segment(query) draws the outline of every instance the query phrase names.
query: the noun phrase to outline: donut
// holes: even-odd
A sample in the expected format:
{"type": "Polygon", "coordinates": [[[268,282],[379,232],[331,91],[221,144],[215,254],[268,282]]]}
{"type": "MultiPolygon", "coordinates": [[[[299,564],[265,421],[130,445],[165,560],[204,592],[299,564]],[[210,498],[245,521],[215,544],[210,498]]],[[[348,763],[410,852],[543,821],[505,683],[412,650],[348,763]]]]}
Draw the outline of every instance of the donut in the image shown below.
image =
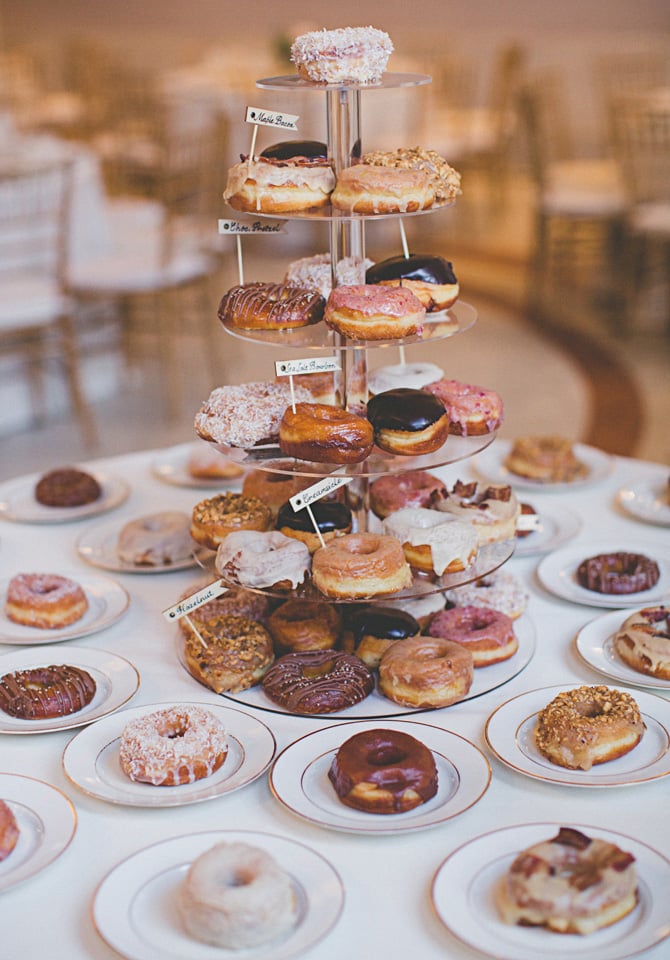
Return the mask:
{"type": "Polygon", "coordinates": [[[361,659],[354,655],[332,650],[312,650],[285,654],[277,660],[264,676],[262,684],[263,690],[269,699],[292,714],[323,714],[343,710],[361,701],[370,694],[374,687],[373,675],[361,659]]]}
{"type": "Polygon", "coordinates": [[[623,595],[650,589],[658,582],[660,575],[658,564],[643,554],[621,551],[611,553],[601,554],[583,560],[577,568],[576,577],[579,585],[589,590],[604,594],[623,595]]]}
{"type": "Polygon", "coordinates": [[[462,644],[472,653],[474,667],[478,668],[509,659],[519,649],[512,619],[506,615],[489,607],[464,606],[441,610],[431,621],[428,631],[429,636],[439,637],[462,644]]]}
{"type": "Polygon", "coordinates": [[[221,299],[217,313],[221,322],[245,330],[289,330],[317,323],[322,321],[325,301],[321,295],[312,290],[279,283],[252,282],[235,286],[226,292],[221,299]]]}
{"type": "Polygon", "coordinates": [[[501,919],[506,923],[542,927],[558,933],[589,935],[620,920],[635,908],[638,898],[635,858],[615,844],[596,837],[592,838],[571,827],[561,827],[556,837],[534,844],[517,855],[510,866],[495,893],[501,919]]]}
{"type": "Polygon", "coordinates": [[[502,399],[495,391],[478,386],[442,378],[425,386],[426,390],[434,394],[444,405],[448,413],[451,433],[461,436],[479,436],[488,434],[497,429],[503,421],[504,411],[502,399]]]}
{"type": "Polygon", "coordinates": [[[320,592],[329,597],[345,599],[365,598],[395,592],[411,585],[412,581],[411,571],[405,559],[401,544],[393,537],[372,533],[354,533],[337,538],[315,552],[312,559],[312,577],[314,584],[320,592]]]}
{"type": "MultiPolygon", "coordinates": [[[[187,618],[182,616],[178,621],[179,627],[183,635],[190,636],[192,632],[187,621],[194,622],[199,630],[199,625],[205,623],[214,617],[237,616],[265,625],[270,613],[269,599],[262,594],[253,592],[239,587],[228,587],[225,593],[213,599],[190,611],[187,618]]],[[[210,579],[192,585],[179,597],[182,601],[209,585],[210,579]]]]}
{"type": "Polygon", "coordinates": [[[212,713],[201,707],[189,705],[177,705],[150,713],[128,722],[121,732],[119,744],[119,760],[122,771],[133,781],[144,782],[157,786],[173,786],[191,783],[209,776],[223,765],[228,751],[228,738],[224,727],[212,713]]]}
{"type": "Polygon", "coordinates": [[[301,492],[315,482],[315,476],[302,476],[291,472],[293,461],[287,461],[280,466],[286,467],[286,472],[271,472],[260,469],[251,470],[245,475],[242,487],[242,494],[247,497],[254,497],[260,500],[271,509],[272,513],[276,517],[280,507],[292,497],[301,492]]]}
{"type": "Polygon", "coordinates": [[[411,471],[401,474],[388,474],[374,480],[369,487],[370,508],[377,517],[383,519],[392,513],[406,507],[418,507],[429,508],[435,506],[446,494],[446,487],[443,481],[427,471],[411,471]]]}
{"type": "Polygon", "coordinates": [[[458,480],[444,498],[437,505],[437,509],[473,526],[479,545],[515,538],[517,522],[521,512],[520,504],[511,486],[503,484],[481,484],[473,481],[466,483],[458,480]]]}
{"type": "Polygon", "coordinates": [[[294,589],[305,580],[310,568],[310,556],[308,548],[298,540],[286,536],[277,531],[262,532],[246,530],[230,533],[219,546],[215,562],[216,568],[221,576],[235,584],[254,589],[272,588],[278,590],[294,589]]]}
{"type": "Polygon", "coordinates": [[[190,536],[197,542],[213,550],[217,549],[220,544],[230,533],[242,530],[267,531],[273,524],[272,510],[260,500],[243,494],[227,491],[201,501],[193,507],[190,526],[190,536]]]}
{"type": "Polygon", "coordinates": [[[51,665],[31,668],[6,674],[0,678],[0,709],[11,716],[26,720],[40,720],[65,716],[78,712],[92,701],[96,691],[96,682],[88,672],[78,667],[67,665],[51,665]]]}
{"type": "Polygon", "coordinates": [[[186,470],[191,477],[198,480],[218,480],[227,481],[239,478],[245,473],[242,468],[228,459],[215,448],[208,444],[199,441],[193,445],[189,453],[186,465],[186,470]]]}
{"type": "Polygon", "coordinates": [[[165,566],[185,560],[191,556],[195,545],[191,537],[189,516],[179,511],[162,511],[132,520],[125,524],[120,531],[117,542],[117,555],[122,562],[136,566],[165,566]]]}
{"type": "Polygon", "coordinates": [[[378,168],[390,168],[399,171],[413,171],[427,176],[436,201],[441,203],[454,200],[461,192],[460,186],[461,178],[459,173],[436,151],[417,146],[412,148],[400,148],[390,151],[381,150],[364,153],[360,159],[360,163],[378,168]]]}
{"type": "Polygon", "coordinates": [[[350,27],[313,31],[298,36],[291,45],[290,58],[297,68],[300,76],[313,82],[334,84],[347,83],[372,84],[380,81],[394,48],[388,34],[381,30],[369,26],[365,27],[350,27]]]}
{"type": "Polygon", "coordinates": [[[664,680],[670,680],[670,610],[664,606],[642,608],[628,617],[614,636],[614,648],[625,663],[637,671],[664,680]]]}
{"type": "Polygon", "coordinates": [[[420,254],[411,254],[407,256],[394,256],[378,262],[367,269],[364,281],[368,284],[378,284],[392,286],[402,286],[410,289],[422,303],[428,313],[447,309],[457,300],[459,293],[459,285],[451,263],[440,256],[420,254]]]}
{"type": "Polygon", "coordinates": [[[372,371],[368,379],[368,391],[372,395],[401,387],[407,387],[415,389],[421,389],[428,383],[442,376],[443,370],[434,363],[402,363],[393,365],[383,366],[372,371]]]}
{"type": "Polygon", "coordinates": [[[339,799],[347,806],[370,813],[383,814],[405,813],[426,802],[436,795],[438,786],[438,772],[432,752],[420,741],[403,731],[390,729],[374,729],[363,731],[352,736],[339,747],[328,770],[328,776],[339,799]]]}
{"type": "Polygon", "coordinates": [[[467,584],[446,592],[447,600],[459,606],[469,605],[490,607],[516,619],[522,615],[526,608],[529,598],[528,594],[520,580],[514,575],[506,571],[499,570],[487,575],[467,584]]]}
{"type": "Polygon", "coordinates": [[[449,418],[442,403],[434,396],[426,391],[407,388],[399,388],[372,396],[367,405],[367,415],[373,427],[375,442],[381,449],[396,455],[413,456],[430,453],[439,449],[446,441],[449,431],[449,418]]]}
{"type": "Polygon", "coordinates": [[[472,526],[449,517],[435,510],[418,507],[406,507],[387,516],[382,523],[383,532],[396,538],[402,545],[406,559],[412,568],[439,576],[462,571],[473,565],[477,555],[477,536],[472,526]]]}
{"type": "Polygon", "coordinates": [[[540,753],[556,765],[571,769],[590,770],[592,766],[620,757],[631,751],[641,741],[645,728],[637,703],[629,693],[602,685],[580,687],[560,693],[538,713],[535,734],[535,743],[540,753]]]}
{"type": "Polygon", "coordinates": [[[520,513],[515,534],[518,539],[524,539],[537,529],[540,529],[539,525],[539,516],[536,510],[531,504],[524,502],[520,502],[520,513]]]}
{"type": "Polygon", "coordinates": [[[316,403],[323,403],[331,405],[339,405],[338,396],[338,392],[336,388],[334,372],[330,371],[324,372],[311,372],[293,375],[293,383],[305,387],[309,392],[311,396],[311,400],[316,403]]]}
{"type": "Polygon", "coordinates": [[[411,213],[430,208],[435,200],[435,190],[429,175],[422,170],[400,169],[383,166],[371,166],[357,163],[352,166],[343,168],[338,174],[336,184],[330,198],[332,206],[343,211],[365,215],[411,213]]]}
{"type": "Polygon", "coordinates": [[[2,800],[0,800],[0,862],[2,862],[14,849],[18,841],[20,831],[15,817],[9,806],[2,800]]]}
{"type": "Polygon", "coordinates": [[[243,616],[219,614],[211,617],[207,621],[197,620],[195,624],[199,637],[186,625],[185,635],[184,658],[187,668],[193,677],[219,694],[229,692],[235,693],[247,689],[259,683],[274,659],[272,640],[268,630],[259,623],[243,616]]]}
{"type": "Polygon", "coordinates": [[[588,474],[588,467],[576,457],[571,441],[559,435],[529,435],[516,438],[503,461],[503,466],[512,473],[542,483],[568,483],[585,478],[588,474]]]}
{"type": "Polygon", "coordinates": [[[327,299],[323,317],[327,325],[347,338],[355,340],[379,340],[399,338],[421,333],[426,310],[411,291],[401,288],[383,288],[373,285],[355,285],[335,287],[327,299]]]}
{"type": "Polygon", "coordinates": [[[419,636],[398,641],[390,646],[383,655],[379,665],[379,690],[389,699],[399,704],[414,708],[435,708],[447,706],[464,698],[469,691],[473,678],[473,655],[465,646],[442,638],[419,636]]]}
{"type": "Polygon", "coordinates": [[[257,445],[277,442],[280,422],[285,410],[292,402],[310,402],[311,394],[303,387],[295,386],[292,395],[289,383],[250,382],[246,384],[215,388],[196,415],[194,424],[197,434],[203,439],[233,447],[251,448],[257,445]]]}
{"type": "Polygon", "coordinates": [[[53,470],[41,476],[36,485],[34,491],[35,498],[40,504],[51,507],[74,507],[81,506],[94,502],[102,496],[102,489],[96,478],[90,474],[77,468],[71,467],[65,467],[53,470]]]}
{"type": "MultiPolygon", "coordinates": [[[[316,290],[327,300],[333,286],[333,273],[332,262],[330,253],[323,253],[297,259],[288,264],[283,282],[316,290]]],[[[373,261],[368,258],[363,259],[353,256],[343,258],[336,263],[335,268],[336,285],[354,285],[363,282],[366,269],[373,265],[373,261]]]]}
{"type": "Polygon", "coordinates": [[[5,613],[8,619],[20,624],[37,628],[60,629],[81,619],[88,609],[88,600],[82,587],[72,579],[57,574],[21,573],[12,577],[7,586],[5,605],[5,613]]]}
{"type": "Polygon", "coordinates": [[[390,645],[401,639],[419,636],[421,629],[418,622],[411,614],[392,607],[375,605],[356,610],[348,619],[343,640],[343,649],[356,653],[372,670],[377,668],[383,654],[390,645]]]}
{"type": "Polygon", "coordinates": [[[295,891],[291,877],[265,850],[242,842],[221,842],[203,853],[191,863],[178,893],[177,905],[182,922],[188,935],[201,942],[225,949],[253,948],[273,940],[289,930],[296,921],[297,907],[295,891]]]}
{"type": "Polygon", "coordinates": [[[292,599],[283,603],[273,611],[268,620],[268,628],[278,653],[299,652],[316,649],[332,649],[338,641],[342,630],[342,621],[336,607],[329,603],[318,601],[307,601],[292,599]]]}
{"type": "Polygon", "coordinates": [[[352,517],[351,510],[343,502],[325,501],[314,501],[310,508],[311,514],[305,509],[294,511],[289,502],[283,505],[278,514],[276,526],[278,530],[286,536],[293,537],[305,543],[311,554],[321,546],[321,540],[314,528],[315,523],[325,543],[350,532],[352,528],[352,517]]]}
{"type": "Polygon", "coordinates": [[[318,208],[327,204],[335,183],[335,175],[327,155],[326,145],[317,141],[303,141],[293,140],[275,144],[263,150],[259,156],[241,156],[240,162],[229,168],[223,197],[234,209],[254,213],[279,214],[318,208]]]}
{"type": "Polygon", "coordinates": [[[284,411],[279,430],[279,445],[283,454],[304,460],[329,463],[358,463],[366,459],[373,447],[373,430],[369,422],[363,417],[338,407],[320,403],[296,403],[295,408],[289,407],[284,411]]]}

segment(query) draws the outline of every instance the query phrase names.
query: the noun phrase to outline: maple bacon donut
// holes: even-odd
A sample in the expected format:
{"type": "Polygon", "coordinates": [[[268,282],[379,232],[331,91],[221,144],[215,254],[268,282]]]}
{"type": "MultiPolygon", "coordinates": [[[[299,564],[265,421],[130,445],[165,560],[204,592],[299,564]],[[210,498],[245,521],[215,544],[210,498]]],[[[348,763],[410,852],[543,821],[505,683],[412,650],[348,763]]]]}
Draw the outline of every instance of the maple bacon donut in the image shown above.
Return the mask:
{"type": "Polygon", "coordinates": [[[471,524],[481,545],[515,538],[517,522],[521,512],[520,504],[511,486],[502,484],[480,484],[475,481],[466,483],[458,480],[437,505],[438,510],[446,513],[461,521],[471,524]]]}
{"type": "Polygon", "coordinates": [[[320,592],[329,597],[347,599],[371,597],[381,594],[392,593],[411,585],[412,576],[400,543],[393,537],[372,533],[356,533],[337,538],[315,552],[312,559],[312,576],[314,584],[320,592]]]}
{"type": "Polygon", "coordinates": [[[473,656],[463,645],[440,638],[421,636],[397,641],[384,654],[379,665],[379,689],[388,699],[405,706],[416,708],[434,708],[447,706],[464,698],[469,691],[473,680],[473,656]]]}
{"type": "Polygon", "coordinates": [[[295,140],[275,144],[265,149],[257,156],[241,157],[241,161],[229,169],[223,199],[228,201],[234,209],[250,212],[273,213],[277,214],[319,208],[328,203],[330,195],[335,185],[335,175],[328,157],[326,144],[317,141],[295,140]]]}
{"type": "Polygon", "coordinates": [[[599,838],[591,838],[575,828],[561,827],[556,837],[534,844],[517,855],[496,892],[496,901],[504,923],[544,927],[554,932],[588,935],[621,919],[635,908],[638,898],[638,880],[634,857],[614,844],[599,838]]]}
{"type": "Polygon", "coordinates": [[[330,292],[324,311],[324,318],[327,325],[348,338],[355,340],[380,340],[401,338],[421,333],[426,310],[410,290],[403,288],[382,288],[376,285],[363,284],[350,286],[337,286],[330,292]]]}
{"type": "Polygon", "coordinates": [[[664,606],[655,606],[636,611],[628,617],[614,636],[614,647],[622,660],[636,671],[665,680],[670,680],[670,610],[664,606]]]}
{"type": "Polygon", "coordinates": [[[477,535],[470,525],[449,517],[435,510],[418,507],[407,507],[387,516],[382,524],[383,531],[397,539],[402,544],[406,559],[411,567],[426,573],[433,573],[439,576],[463,571],[473,564],[477,555],[477,535]]]}
{"type": "Polygon", "coordinates": [[[20,573],[11,578],[7,587],[5,606],[5,615],[11,620],[22,625],[50,629],[60,629],[81,619],[88,609],[88,602],[85,592],[79,584],[69,578],[54,574],[34,574],[20,573]]]}
{"type": "Polygon", "coordinates": [[[357,463],[367,459],[373,447],[373,428],[365,418],[336,406],[314,403],[296,403],[295,408],[287,407],[279,427],[279,442],[281,451],[286,455],[309,461],[331,463],[357,463]]]}
{"type": "Polygon", "coordinates": [[[519,649],[512,619],[499,611],[484,607],[465,606],[441,610],[432,620],[428,629],[429,635],[446,639],[462,644],[472,652],[474,668],[482,667],[509,659],[519,649]]]}

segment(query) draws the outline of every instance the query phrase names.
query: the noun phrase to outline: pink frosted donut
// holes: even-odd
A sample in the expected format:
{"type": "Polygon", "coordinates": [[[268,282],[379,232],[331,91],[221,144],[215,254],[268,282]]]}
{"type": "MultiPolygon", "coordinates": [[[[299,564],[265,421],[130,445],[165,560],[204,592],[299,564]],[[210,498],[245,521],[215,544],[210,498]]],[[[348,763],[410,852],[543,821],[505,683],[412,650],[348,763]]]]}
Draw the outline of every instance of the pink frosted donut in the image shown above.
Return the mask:
{"type": "Polygon", "coordinates": [[[194,782],[212,774],[224,763],[228,749],[227,735],[223,726],[215,716],[203,708],[192,706],[175,706],[148,714],[130,722],[123,730],[120,738],[119,757],[121,768],[131,780],[150,783],[156,786],[172,786],[194,782]]]}
{"type": "Polygon", "coordinates": [[[472,652],[474,667],[480,667],[506,660],[514,654],[518,648],[518,643],[511,618],[505,614],[492,608],[471,606],[463,606],[441,611],[431,621],[428,631],[429,636],[438,637],[460,643],[472,652]]]}
{"type": "Polygon", "coordinates": [[[382,519],[392,513],[405,507],[416,507],[429,508],[446,496],[446,485],[437,477],[426,471],[411,471],[401,475],[388,474],[377,479],[370,485],[370,507],[375,514],[382,519]]]}
{"type": "Polygon", "coordinates": [[[40,628],[58,629],[71,624],[80,619],[88,608],[88,602],[82,587],[74,581],[66,577],[54,574],[31,574],[21,573],[13,577],[8,584],[6,598],[5,613],[10,620],[25,625],[40,628]]]}
{"type": "Polygon", "coordinates": [[[421,333],[426,310],[416,296],[408,289],[401,287],[385,287],[373,284],[350,285],[333,288],[326,304],[324,319],[329,326],[349,338],[359,340],[393,339],[421,333]]]}
{"type": "Polygon", "coordinates": [[[503,403],[501,397],[494,391],[475,385],[463,383],[455,380],[440,379],[423,387],[439,398],[445,406],[450,419],[450,430],[452,434],[467,436],[485,435],[498,428],[503,419],[503,403]]]}

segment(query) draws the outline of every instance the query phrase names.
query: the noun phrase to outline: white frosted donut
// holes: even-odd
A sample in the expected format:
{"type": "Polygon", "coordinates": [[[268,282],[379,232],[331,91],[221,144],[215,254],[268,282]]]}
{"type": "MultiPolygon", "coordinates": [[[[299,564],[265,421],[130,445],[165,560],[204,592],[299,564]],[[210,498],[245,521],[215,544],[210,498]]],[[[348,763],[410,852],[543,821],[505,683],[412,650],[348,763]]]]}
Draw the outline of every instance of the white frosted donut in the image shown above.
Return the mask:
{"type": "Polygon", "coordinates": [[[439,576],[467,569],[475,560],[477,552],[477,535],[471,525],[454,519],[436,510],[419,507],[405,507],[388,515],[382,522],[383,532],[392,536],[402,543],[406,558],[410,565],[425,572],[433,571],[439,576]]]}
{"type": "Polygon", "coordinates": [[[221,842],[193,860],[180,891],[178,903],[183,923],[188,933],[198,941],[224,948],[237,949],[256,946],[271,941],[294,925],[296,914],[296,898],[291,878],[267,852],[242,842],[221,842]]]}
{"type": "Polygon", "coordinates": [[[228,535],[219,546],[215,562],[216,568],[223,577],[239,585],[251,588],[266,588],[287,589],[294,588],[303,582],[310,568],[311,558],[309,550],[305,544],[295,538],[286,536],[278,531],[263,532],[249,531],[237,531],[228,535]]]}
{"type": "Polygon", "coordinates": [[[223,726],[213,714],[203,708],[191,706],[177,706],[159,710],[136,719],[127,724],[120,737],[119,754],[121,768],[131,780],[150,783],[156,786],[172,786],[194,782],[212,774],[224,762],[228,748],[227,734],[223,726]]]}
{"type": "Polygon", "coordinates": [[[421,389],[427,384],[441,378],[444,372],[438,365],[430,363],[404,363],[385,366],[372,371],[368,381],[368,388],[371,395],[402,387],[406,387],[414,389],[421,389]]]}
{"type": "Polygon", "coordinates": [[[525,610],[529,597],[527,592],[518,578],[506,571],[495,571],[495,572],[463,586],[457,588],[446,593],[447,600],[459,606],[487,606],[506,614],[514,619],[518,618],[525,610]]]}
{"type": "Polygon", "coordinates": [[[361,83],[374,83],[380,80],[394,47],[387,33],[371,27],[348,27],[329,30],[312,31],[296,38],[291,47],[291,58],[302,76],[315,82],[332,83],[352,82],[361,83]]]}
{"type": "Polygon", "coordinates": [[[118,537],[117,550],[119,558],[122,562],[136,565],[159,566],[177,562],[190,556],[194,547],[190,532],[190,519],[186,514],[178,511],[164,511],[145,516],[129,522],[122,529],[118,537]]]}
{"type": "MultiPolygon", "coordinates": [[[[246,384],[222,386],[215,389],[196,415],[194,426],[197,433],[203,439],[236,447],[249,447],[277,439],[283,413],[293,400],[289,383],[252,382],[246,384]]],[[[295,402],[308,402],[313,398],[305,387],[295,386],[293,395],[295,402]]]]}

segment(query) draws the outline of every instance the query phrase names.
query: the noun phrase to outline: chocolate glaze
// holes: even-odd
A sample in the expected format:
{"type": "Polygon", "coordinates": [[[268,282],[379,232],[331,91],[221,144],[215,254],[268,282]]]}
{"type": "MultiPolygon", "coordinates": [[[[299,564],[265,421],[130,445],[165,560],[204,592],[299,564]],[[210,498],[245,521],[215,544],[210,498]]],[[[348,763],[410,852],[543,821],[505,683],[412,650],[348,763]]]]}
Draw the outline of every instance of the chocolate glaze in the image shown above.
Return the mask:
{"type": "MultiPolygon", "coordinates": [[[[351,510],[343,503],[328,501],[318,501],[309,506],[319,529],[323,533],[349,529],[352,523],[352,517],[351,510]]],[[[309,513],[305,508],[295,512],[290,503],[286,502],[279,510],[276,526],[278,530],[284,527],[305,532],[314,532],[314,526],[309,513]]]]}
{"type": "Polygon", "coordinates": [[[423,254],[412,254],[408,257],[400,256],[392,257],[376,263],[366,270],[365,283],[374,284],[389,280],[404,279],[414,280],[439,285],[456,284],[457,280],[450,262],[439,256],[423,254]]]}
{"type": "Polygon", "coordinates": [[[80,710],[93,700],[96,689],[96,682],[87,672],[77,667],[66,665],[39,667],[7,674],[0,679],[0,709],[9,715],[29,720],[65,716],[80,710]]]}
{"type": "Polygon", "coordinates": [[[445,415],[445,407],[437,397],[427,391],[408,388],[396,388],[376,395],[369,400],[367,406],[367,416],[375,430],[385,429],[415,432],[424,430],[445,415]]]}
{"type": "Polygon", "coordinates": [[[279,142],[264,149],[260,154],[261,158],[280,161],[289,161],[297,157],[313,160],[327,160],[327,147],[325,143],[311,140],[292,140],[279,142]]]}
{"type": "Polygon", "coordinates": [[[577,570],[577,579],[580,585],[587,589],[606,594],[628,594],[651,588],[659,581],[660,573],[657,563],[644,555],[620,551],[607,554],[602,554],[588,558],[581,562],[577,570]]]}
{"type": "Polygon", "coordinates": [[[420,626],[416,620],[411,614],[395,608],[379,606],[369,606],[356,611],[351,617],[348,626],[356,645],[367,635],[382,639],[397,640],[415,636],[420,633],[420,626]]]}
{"type": "Polygon", "coordinates": [[[355,655],[329,650],[313,650],[296,653],[289,653],[279,658],[263,677],[262,688],[268,698],[290,712],[300,714],[317,714],[334,712],[348,707],[364,699],[374,689],[374,677],[363,661],[355,655]]]}

